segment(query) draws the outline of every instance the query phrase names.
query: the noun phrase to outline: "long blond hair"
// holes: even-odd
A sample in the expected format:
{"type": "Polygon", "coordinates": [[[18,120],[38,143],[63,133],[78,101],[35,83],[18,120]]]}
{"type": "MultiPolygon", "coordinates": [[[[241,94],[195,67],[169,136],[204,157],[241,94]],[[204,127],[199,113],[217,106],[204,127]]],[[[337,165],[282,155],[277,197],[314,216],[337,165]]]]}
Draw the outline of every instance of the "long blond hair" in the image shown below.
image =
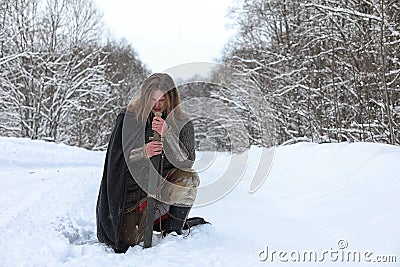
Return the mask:
{"type": "Polygon", "coordinates": [[[153,107],[152,96],[153,92],[159,90],[163,92],[165,97],[166,103],[165,116],[171,115],[170,119],[175,123],[177,119],[184,120],[186,117],[181,109],[180,104],[180,98],[174,82],[171,76],[165,73],[154,73],[147,78],[142,84],[140,88],[140,94],[136,99],[132,100],[128,106],[127,110],[135,113],[137,120],[146,123],[146,122],[153,107]]]}

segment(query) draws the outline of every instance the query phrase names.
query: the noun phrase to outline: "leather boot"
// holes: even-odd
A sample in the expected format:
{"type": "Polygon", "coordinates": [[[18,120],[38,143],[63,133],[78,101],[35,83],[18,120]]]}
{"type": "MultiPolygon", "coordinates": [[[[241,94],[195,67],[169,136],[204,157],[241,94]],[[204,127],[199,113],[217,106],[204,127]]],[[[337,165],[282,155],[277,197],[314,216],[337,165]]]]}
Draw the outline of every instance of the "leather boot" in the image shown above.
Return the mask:
{"type": "Polygon", "coordinates": [[[166,218],[165,223],[163,226],[164,233],[166,234],[170,233],[174,231],[179,235],[183,234],[182,233],[182,230],[184,226],[186,220],[191,207],[183,207],[171,205],[169,209],[169,215],[167,219],[166,218]]]}

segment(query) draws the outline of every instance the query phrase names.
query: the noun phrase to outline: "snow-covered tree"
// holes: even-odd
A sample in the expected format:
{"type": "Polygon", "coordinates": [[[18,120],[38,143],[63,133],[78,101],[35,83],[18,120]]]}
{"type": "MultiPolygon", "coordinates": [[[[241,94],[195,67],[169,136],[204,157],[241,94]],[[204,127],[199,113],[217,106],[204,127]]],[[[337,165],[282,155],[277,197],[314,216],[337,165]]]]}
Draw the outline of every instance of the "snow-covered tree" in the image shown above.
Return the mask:
{"type": "Polygon", "coordinates": [[[359,1],[309,0],[305,1],[291,0],[260,0],[250,1],[244,0],[242,5],[233,10],[231,15],[239,29],[237,37],[227,45],[222,62],[247,74],[261,90],[271,106],[279,142],[304,138],[320,142],[343,141],[374,141],[400,144],[398,107],[399,103],[399,67],[398,52],[400,48],[399,35],[399,6],[396,1],[383,0],[359,1]]]}
{"type": "Polygon", "coordinates": [[[0,95],[4,100],[0,105],[0,135],[7,135],[59,141],[94,149],[101,149],[106,145],[113,122],[121,105],[114,105],[122,99],[126,99],[126,89],[115,85],[124,83],[132,89],[137,86],[139,78],[146,75],[146,69],[137,57],[128,57],[135,53],[132,47],[117,47],[111,51],[103,41],[104,33],[102,32],[101,15],[92,1],[74,0],[12,0],[1,2],[0,9],[1,28],[0,33],[0,95]],[[117,80],[112,77],[120,73],[123,68],[112,66],[116,62],[113,55],[124,54],[128,59],[120,61],[133,67],[125,69],[135,72],[117,80]]]}

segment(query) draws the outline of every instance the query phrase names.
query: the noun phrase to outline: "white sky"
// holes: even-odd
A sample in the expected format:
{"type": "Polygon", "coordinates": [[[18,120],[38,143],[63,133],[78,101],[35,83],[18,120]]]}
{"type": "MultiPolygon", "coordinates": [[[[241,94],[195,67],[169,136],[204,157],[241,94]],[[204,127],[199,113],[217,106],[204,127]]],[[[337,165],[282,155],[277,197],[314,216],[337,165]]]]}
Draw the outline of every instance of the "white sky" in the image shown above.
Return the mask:
{"type": "Polygon", "coordinates": [[[234,6],[237,0],[163,0],[95,0],[104,15],[104,19],[116,37],[125,37],[129,41],[139,54],[140,59],[154,72],[160,72],[181,64],[197,62],[214,62],[219,56],[224,46],[233,34],[233,30],[227,29],[228,21],[227,17],[228,7],[234,6]]]}

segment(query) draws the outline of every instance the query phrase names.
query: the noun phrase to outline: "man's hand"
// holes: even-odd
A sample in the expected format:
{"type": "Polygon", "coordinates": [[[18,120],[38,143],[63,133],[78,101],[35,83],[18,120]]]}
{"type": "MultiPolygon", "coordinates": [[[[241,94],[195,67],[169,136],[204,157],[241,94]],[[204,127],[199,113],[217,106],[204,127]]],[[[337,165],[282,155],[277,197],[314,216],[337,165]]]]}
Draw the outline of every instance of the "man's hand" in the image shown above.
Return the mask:
{"type": "Polygon", "coordinates": [[[158,116],[155,116],[152,122],[152,130],[153,130],[159,133],[161,136],[167,131],[168,127],[167,122],[166,124],[165,120],[158,116]]]}
{"type": "Polygon", "coordinates": [[[148,143],[147,143],[145,147],[147,157],[149,158],[155,155],[157,155],[161,154],[163,145],[161,141],[152,141],[148,143]]]}

